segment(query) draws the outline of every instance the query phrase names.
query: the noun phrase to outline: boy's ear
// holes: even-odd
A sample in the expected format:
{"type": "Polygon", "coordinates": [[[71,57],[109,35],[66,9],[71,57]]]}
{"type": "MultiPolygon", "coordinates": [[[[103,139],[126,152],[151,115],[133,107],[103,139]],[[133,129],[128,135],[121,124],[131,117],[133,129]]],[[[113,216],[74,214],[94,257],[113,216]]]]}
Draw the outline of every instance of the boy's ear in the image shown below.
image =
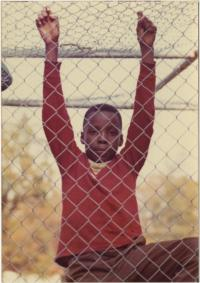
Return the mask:
{"type": "Polygon", "coordinates": [[[122,146],[123,142],[123,135],[121,133],[120,137],[119,146],[122,146]]]}
{"type": "Polygon", "coordinates": [[[81,138],[80,139],[82,144],[85,144],[84,139],[84,134],[85,133],[81,132],[81,138]]]}

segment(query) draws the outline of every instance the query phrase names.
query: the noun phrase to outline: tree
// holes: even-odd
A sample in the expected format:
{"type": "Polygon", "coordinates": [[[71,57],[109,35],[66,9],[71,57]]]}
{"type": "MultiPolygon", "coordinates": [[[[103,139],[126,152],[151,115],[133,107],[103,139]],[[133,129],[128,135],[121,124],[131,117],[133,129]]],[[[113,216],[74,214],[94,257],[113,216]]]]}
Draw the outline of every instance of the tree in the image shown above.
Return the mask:
{"type": "Polygon", "coordinates": [[[179,239],[186,237],[198,236],[198,184],[193,180],[185,176],[180,177],[168,176],[151,176],[143,186],[138,191],[138,197],[140,201],[140,212],[143,230],[148,242],[153,242],[162,240],[179,239]]]}
{"type": "Polygon", "coordinates": [[[25,116],[18,125],[11,126],[4,129],[3,134],[2,147],[3,145],[2,160],[2,192],[3,226],[3,270],[10,270],[21,273],[37,273],[41,275],[48,275],[57,272],[61,272],[53,262],[53,258],[55,254],[56,240],[59,225],[60,215],[59,209],[60,205],[60,196],[51,181],[50,176],[53,174],[47,161],[39,161],[33,155],[33,134],[27,122],[27,118],[25,116]]]}

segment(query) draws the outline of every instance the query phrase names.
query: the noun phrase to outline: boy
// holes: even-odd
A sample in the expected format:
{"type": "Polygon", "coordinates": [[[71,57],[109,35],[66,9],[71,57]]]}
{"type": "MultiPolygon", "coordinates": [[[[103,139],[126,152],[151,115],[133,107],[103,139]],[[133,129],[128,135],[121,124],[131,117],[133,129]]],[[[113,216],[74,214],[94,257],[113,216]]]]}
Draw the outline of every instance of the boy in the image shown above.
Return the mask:
{"type": "Polygon", "coordinates": [[[68,114],[66,110],[62,91],[59,72],[60,65],[57,61],[58,53],[59,29],[59,22],[49,9],[45,8],[37,18],[36,24],[41,36],[45,43],[46,51],[46,58],[44,76],[44,100],[42,113],[44,129],[49,145],[58,165],[62,179],[62,192],[63,204],[61,229],[56,262],[62,266],[67,267],[67,281],[85,281],[89,282],[108,281],[194,281],[197,276],[197,258],[195,251],[197,244],[197,239],[185,239],[181,241],[162,242],[158,244],[145,245],[145,240],[142,235],[135,192],[136,180],[146,158],[153,130],[154,112],[155,68],[153,46],[156,34],[156,28],[152,22],[139,11],[138,16],[137,35],[141,49],[142,59],[138,81],[133,114],[124,148],[117,154],[118,147],[123,144],[121,115],[112,105],[102,104],[93,106],[86,112],[83,124],[83,131],[81,135],[81,141],[85,146],[85,153],[81,152],[75,143],[73,131],[68,114]]]}

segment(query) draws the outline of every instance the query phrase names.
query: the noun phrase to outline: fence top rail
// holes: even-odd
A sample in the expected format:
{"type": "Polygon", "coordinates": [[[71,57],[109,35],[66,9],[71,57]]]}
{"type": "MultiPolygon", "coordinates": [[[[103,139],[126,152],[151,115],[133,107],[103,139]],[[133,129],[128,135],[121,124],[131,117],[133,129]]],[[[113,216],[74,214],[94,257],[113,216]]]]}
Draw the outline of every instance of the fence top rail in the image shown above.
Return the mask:
{"type": "MultiPolygon", "coordinates": [[[[59,55],[60,58],[97,58],[111,58],[115,59],[119,58],[141,58],[140,51],[136,52],[132,49],[99,49],[93,50],[89,47],[81,47],[72,44],[68,49],[65,44],[60,46],[59,55]]],[[[14,49],[8,48],[2,48],[2,57],[5,58],[44,58],[45,56],[44,49],[40,48],[21,48],[15,47],[14,49]]],[[[174,54],[165,54],[159,51],[160,50],[155,50],[155,59],[188,59],[191,57],[181,54],[180,55],[174,54]]]]}
{"type": "MultiPolygon", "coordinates": [[[[42,100],[36,100],[38,99],[32,100],[12,99],[2,99],[2,106],[19,107],[42,107],[42,100]]],[[[197,106],[193,104],[189,104],[185,103],[186,104],[179,105],[175,105],[165,106],[167,105],[160,106],[156,106],[156,110],[165,110],[176,111],[180,110],[185,111],[183,110],[192,111],[197,111],[198,109],[198,107],[197,106]]],[[[69,108],[77,108],[81,109],[88,108],[95,104],[89,101],[83,102],[66,100],[66,106],[69,108]]],[[[133,109],[133,104],[124,104],[122,105],[114,105],[119,109],[125,109],[123,110],[133,109]]]]}

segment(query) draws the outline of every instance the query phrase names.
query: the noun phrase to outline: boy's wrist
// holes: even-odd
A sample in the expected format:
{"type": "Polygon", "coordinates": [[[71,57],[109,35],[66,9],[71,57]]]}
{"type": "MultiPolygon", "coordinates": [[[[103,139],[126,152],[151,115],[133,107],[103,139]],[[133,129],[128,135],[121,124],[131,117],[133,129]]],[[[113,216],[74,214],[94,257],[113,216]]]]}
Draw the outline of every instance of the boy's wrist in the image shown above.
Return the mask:
{"type": "Polygon", "coordinates": [[[45,41],[45,44],[46,48],[52,48],[54,46],[58,46],[59,42],[58,44],[58,41],[52,41],[54,40],[51,41],[46,43],[45,41]]]}
{"type": "Polygon", "coordinates": [[[141,47],[142,62],[147,63],[154,63],[154,49],[152,45],[152,47],[148,46],[143,46],[145,47],[141,47]]]}
{"type": "Polygon", "coordinates": [[[52,42],[46,43],[45,46],[45,53],[46,61],[49,61],[56,62],[58,58],[58,48],[59,46],[58,41],[54,42],[53,40],[52,42]]]}

